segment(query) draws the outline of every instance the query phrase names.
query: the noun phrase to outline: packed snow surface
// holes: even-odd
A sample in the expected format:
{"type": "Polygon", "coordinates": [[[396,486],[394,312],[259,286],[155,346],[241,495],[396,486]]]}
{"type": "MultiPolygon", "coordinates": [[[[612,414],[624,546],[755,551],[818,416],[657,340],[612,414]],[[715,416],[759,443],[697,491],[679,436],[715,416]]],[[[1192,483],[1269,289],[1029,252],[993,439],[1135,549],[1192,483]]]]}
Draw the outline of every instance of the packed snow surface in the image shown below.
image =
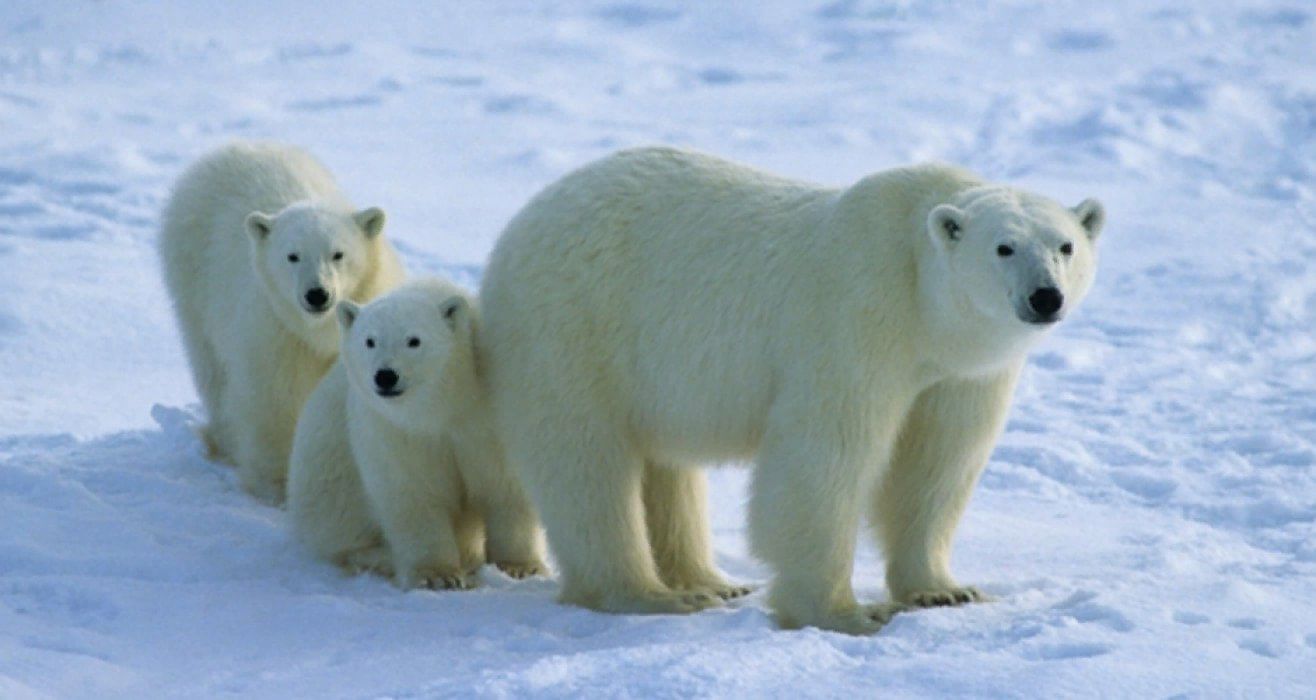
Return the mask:
{"type": "MultiPolygon", "coordinates": [[[[0,6],[0,697],[438,697],[1087,696],[1114,697],[1316,697],[1316,8],[1300,1],[924,2],[548,3],[116,2],[6,0],[0,6]],[[655,143],[691,146],[802,179],[843,186],[874,170],[929,159],[949,160],[1072,203],[1096,195],[1109,209],[1098,282],[1087,302],[1031,357],[1010,420],[957,537],[955,573],[999,598],[990,604],[904,613],[872,638],[775,629],[760,592],[727,608],[684,617],[611,616],[555,605],[553,580],[515,582],[486,567],[483,588],[470,593],[400,592],[381,579],[347,578],[309,558],[290,538],[285,514],[243,495],[231,469],[204,461],[190,429],[197,403],[156,266],[155,227],[171,181],[191,159],[230,138],[270,138],[302,144],[323,158],[358,204],[382,206],[411,271],[443,273],[473,287],[502,225],[532,193],[574,167],[622,147],[655,143]]],[[[734,579],[762,584],[769,573],[748,555],[744,525],[745,469],[712,473],[718,561],[734,579]]],[[[854,573],[861,599],[883,599],[881,557],[865,539],[854,573]]]]}

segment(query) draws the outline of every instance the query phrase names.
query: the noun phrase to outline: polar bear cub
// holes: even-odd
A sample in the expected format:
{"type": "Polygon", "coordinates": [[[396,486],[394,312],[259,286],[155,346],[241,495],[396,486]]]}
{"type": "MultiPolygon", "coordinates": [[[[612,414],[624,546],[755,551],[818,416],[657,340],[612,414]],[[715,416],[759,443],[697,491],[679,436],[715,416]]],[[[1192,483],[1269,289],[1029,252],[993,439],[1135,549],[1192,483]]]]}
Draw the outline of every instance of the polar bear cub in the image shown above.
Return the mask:
{"type": "Polygon", "coordinates": [[[651,148],[621,152],[569,174],[537,195],[508,225],[491,256],[481,291],[485,328],[481,341],[508,456],[535,501],[563,578],[563,601],[614,612],[688,612],[715,604],[744,590],[726,582],[713,563],[701,464],[754,461],[748,527],[753,551],[775,570],[768,599],[782,624],[863,633],[877,630],[897,606],[858,604],[851,588],[857,528],[866,509],[887,555],[887,585],[898,604],[952,604],[981,598],[976,589],[958,584],[949,573],[950,544],[956,524],[1005,420],[1017,376],[1029,348],[1082,300],[1093,280],[1103,207],[1089,199],[1072,208],[946,165],[923,165],[880,172],[844,189],[819,188],[685,150],[651,148]]]}
{"type": "Polygon", "coordinates": [[[337,309],[343,337],[340,358],[309,400],[297,427],[289,473],[289,509],[298,537],[318,556],[352,570],[371,570],[394,577],[403,588],[466,588],[473,584],[473,572],[487,560],[516,579],[544,571],[542,538],[534,511],[518,482],[505,467],[474,352],[474,337],[478,330],[477,310],[463,290],[441,279],[423,279],[410,282],[362,308],[344,300],[337,309]]]}
{"type": "Polygon", "coordinates": [[[292,435],[302,404],[333,361],[338,349],[338,328],[331,311],[339,300],[367,301],[401,281],[404,272],[395,252],[382,234],[385,214],[378,208],[353,209],[328,170],[305,151],[285,145],[236,142],[201,158],[178,179],[164,214],[160,246],[164,274],[197,388],[210,421],[201,431],[211,457],[236,464],[243,486],[256,497],[281,502],[292,435]]]}

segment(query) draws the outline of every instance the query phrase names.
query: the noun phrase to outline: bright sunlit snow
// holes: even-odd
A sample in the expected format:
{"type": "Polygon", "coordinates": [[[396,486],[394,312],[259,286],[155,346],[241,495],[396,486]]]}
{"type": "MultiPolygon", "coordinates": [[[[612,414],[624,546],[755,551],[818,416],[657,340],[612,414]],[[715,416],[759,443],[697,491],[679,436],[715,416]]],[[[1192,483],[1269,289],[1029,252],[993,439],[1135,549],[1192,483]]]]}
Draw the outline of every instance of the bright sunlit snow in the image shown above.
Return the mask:
{"type": "MultiPolygon", "coordinates": [[[[757,696],[1312,697],[1316,691],[1316,8],[1302,2],[956,2],[536,3],[128,2],[5,0],[0,6],[0,697],[134,697],[757,696]],[[1097,284],[1087,302],[1031,356],[1009,423],[956,538],[955,574],[999,598],[991,604],[904,613],[873,638],[775,629],[761,592],[728,608],[684,617],[615,617],[557,605],[553,580],[514,582],[486,566],[483,588],[469,593],[401,592],[379,578],[347,578],[308,557],[290,538],[285,515],[242,494],[231,469],[205,461],[189,428],[196,402],[158,271],[153,241],[169,183],[193,158],[230,138],[280,139],[307,147],[326,162],[358,205],[381,205],[412,273],[441,273],[473,288],[502,225],[537,190],[576,166],[623,147],[655,143],[689,146],[802,179],[843,186],[874,170],[927,159],[945,159],[1072,204],[1093,195],[1109,210],[1097,284]]],[[[712,473],[717,559],[734,579],[762,584],[769,573],[746,552],[743,469],[712,473]]],[[[884,599],[881,559],[865,538],[854,576],[862,600],[884,599]]]]}

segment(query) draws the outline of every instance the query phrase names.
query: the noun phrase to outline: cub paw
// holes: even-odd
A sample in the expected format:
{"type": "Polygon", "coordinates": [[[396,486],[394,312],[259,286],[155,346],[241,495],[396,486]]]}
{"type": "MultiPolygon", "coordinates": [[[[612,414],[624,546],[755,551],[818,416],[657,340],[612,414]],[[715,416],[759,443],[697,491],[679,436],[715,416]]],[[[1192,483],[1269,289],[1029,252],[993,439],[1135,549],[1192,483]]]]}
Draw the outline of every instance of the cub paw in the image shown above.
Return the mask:
{"type": "Polygon", "coordinates": [[[923,591],[917,591],[907,595],[906,600],[912,605],[918,607],[939,607],[956,606],[976,602],[986,602],[991,598],[974,587],[955,587],[941,590],[923,591]]]}
{"type": "Polygon", "coordinates": [[[386,548],[381,546],[357,550],[344,554],[339,561],[340,567],[351,574],[372,573],[388,578],[394,577],[395,571],[391,556],[386,548]]]}
{"type": "Polygon", "coordinates": [[[418,569],[406,575],[399,577],[398,585],[405,590],[420,588],[432,590],[468,590],[475,587],[475,578],[461,571],[445,567],[443,568],[432,568],[418,569]]]}
{"type": "Polygon", "coordinates": [[[547,568],[542,562],[494,562],[495,566],[506,575],[514,579],[524,579],[533,576],[545,575],[547,568]]]}
{"type": "Polygon", "coordinates": [[[723,583],[722,585],[706,589],[710,592],[725,601],[727,601],[747,596],[755,590],[754,586],[727,583],[723,583]]]}

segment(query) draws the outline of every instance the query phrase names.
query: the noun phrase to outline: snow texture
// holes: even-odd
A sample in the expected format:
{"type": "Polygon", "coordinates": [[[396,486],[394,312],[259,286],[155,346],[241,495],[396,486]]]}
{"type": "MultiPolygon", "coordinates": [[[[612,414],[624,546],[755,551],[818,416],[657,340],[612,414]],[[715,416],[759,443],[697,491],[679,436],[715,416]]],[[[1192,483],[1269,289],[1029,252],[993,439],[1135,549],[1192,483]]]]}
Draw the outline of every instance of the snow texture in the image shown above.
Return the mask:
{"type": "MultiPolygon", "coordinates": [[[[806,3],[537,3],[115,2],[4,0],[0,19],[0,697],[508,697],[1087,696],[1114,697],[1316,696],[1316,114],[1316,10],[1302,2],[995,2],[844,0],[806,3]],[[1110,212],[1097,285],[1086,303],[1029,361],[1010,421],[957,537],[955,573],[1000,598],[996,603],[904,613],[873,638],[775,629],[760,592],[728,608],[684,617],[616,617],[555,605],[552,580],[515,582],[486,567],[484,588],[470,593],[399,592],[381,579],[341,577],[292,542],[285,514],[242,495],[231,469],[204,461],[190,429],[196,402],[156,267],[155,228],[170,182],[193,157],[232,137],[281,139],[308,147],[331,166],[355,202],[387,208],[390,232],[414,272],[440,272],[472,286],[503,223],[533,192],[570,169],[621,147],[662,142],[695,147],[796,177],[843,185],[877,169],[938,157],[1072,203],[1096,195],[1110,212]]],[[[713,473],[717,560],[737,580],[763,583],[768,572],[748,556],[744,532],[744,470],[713,473]]],[[[881,557],[865,542],[855,570],[861,598],[883,599],[881,557]]]]}

